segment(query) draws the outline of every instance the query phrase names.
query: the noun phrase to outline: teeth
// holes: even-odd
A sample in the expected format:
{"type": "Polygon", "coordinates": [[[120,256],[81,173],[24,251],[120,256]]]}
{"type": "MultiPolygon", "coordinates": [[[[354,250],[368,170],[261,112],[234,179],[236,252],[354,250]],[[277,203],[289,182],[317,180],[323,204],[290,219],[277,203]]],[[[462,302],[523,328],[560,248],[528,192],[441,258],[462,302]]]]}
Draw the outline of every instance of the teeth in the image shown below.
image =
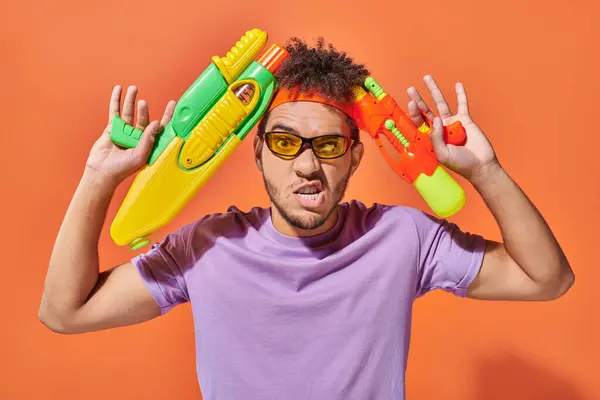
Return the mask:
{"type": "Polygon", "coordinates": [[[311,199],[313,200],[318,198],[318,194],[306,194],[300,193],[300,196],[307,199],[311,199]]]}
{"type": "Polygon", "coordinates": [[[314,187],[307,187],[302,189],[298,192],[301,194],[313,194],[317,193],[317,189],[314,187]]]}

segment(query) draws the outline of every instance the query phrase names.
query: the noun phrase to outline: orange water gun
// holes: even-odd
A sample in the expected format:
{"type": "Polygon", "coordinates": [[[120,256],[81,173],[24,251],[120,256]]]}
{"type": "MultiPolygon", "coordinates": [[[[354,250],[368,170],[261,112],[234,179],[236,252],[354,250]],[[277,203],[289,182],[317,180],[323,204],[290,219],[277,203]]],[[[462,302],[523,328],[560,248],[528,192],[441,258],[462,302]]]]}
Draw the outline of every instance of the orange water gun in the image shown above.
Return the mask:
{"type": "MultiPolygon", "coordinates": [[[[353,107],[354,118],[359,128],[369,133],[376,143],[385,159],[395,172],[408,183],[414,186],[432,210],[440,217],[449,217],[458,212],[464,206],[466,199],[464,190],[439,163],[436,158],[429,134],[433,123],[426,115],[422,114],[425,121],[418,129],[412,122],[409,115],[402,109],[390,95],[386,93],[373,77],[369,77],[364,80],[363,86],[356,89],[356,97],[353,107]],[[382,141],[381,136],[386,138],[397,153],[396,159],[386,150],[382,141]]],[[[444,128],[444,139],[447,144],[462,145],[466,142],[466,133],[461,123],[458,121],[444,128]]]]}

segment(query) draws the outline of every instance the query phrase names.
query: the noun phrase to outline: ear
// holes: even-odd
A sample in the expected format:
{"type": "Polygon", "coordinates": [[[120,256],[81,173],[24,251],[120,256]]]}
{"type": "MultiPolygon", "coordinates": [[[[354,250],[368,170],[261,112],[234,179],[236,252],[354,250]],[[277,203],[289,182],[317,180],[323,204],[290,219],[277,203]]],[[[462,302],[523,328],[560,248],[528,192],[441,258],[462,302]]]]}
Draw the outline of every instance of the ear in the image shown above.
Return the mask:
{"type": "Polygon", "coordinates": [[[262,156],[263,142],[263,138],[257,134],[254,137],[253,141],[254,155],[256,165],[259,171],[261,172],[263,171],[262,166],[262,156]]]}
{"type": "Polygon", "coordinates": [[[351,150],[351,168],[350,175],[352,176],[355,172],[360,164],[364,154],[364,146],[362,142],[355,142],[352,146],[350,150],[351,150]]]}

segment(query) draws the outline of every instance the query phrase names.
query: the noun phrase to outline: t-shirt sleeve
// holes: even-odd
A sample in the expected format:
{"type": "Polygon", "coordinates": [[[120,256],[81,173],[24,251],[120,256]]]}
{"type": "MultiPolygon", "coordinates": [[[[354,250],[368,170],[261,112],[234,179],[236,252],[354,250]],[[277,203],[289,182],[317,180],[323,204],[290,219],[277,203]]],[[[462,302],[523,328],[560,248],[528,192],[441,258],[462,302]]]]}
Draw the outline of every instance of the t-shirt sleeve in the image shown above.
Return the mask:
{"type": "Polygon", "coordinates": [[[185,278],[185,273],[192,265],[190,254],[189,242],[191,226],[184,227],[168,235],[160,242],[152,244],[151,249],[132,258],[132,262],[140,274],[144,282],[161,310],[162,316],[175,306],[190,301],[185,278]]]}
{"type": "Polygon", "coordinates": [[[485,250],[485,241],[482,236],[463,231],[455,224],[445,219],[441,219],[418,210],[412,209],[411,213],[414,219],[418,240],[418,277],[416,297],[422,296],[431,290],[440,289],[460,297],[465,297],[469,286],[477,275],[480,269],[485,250]]]}

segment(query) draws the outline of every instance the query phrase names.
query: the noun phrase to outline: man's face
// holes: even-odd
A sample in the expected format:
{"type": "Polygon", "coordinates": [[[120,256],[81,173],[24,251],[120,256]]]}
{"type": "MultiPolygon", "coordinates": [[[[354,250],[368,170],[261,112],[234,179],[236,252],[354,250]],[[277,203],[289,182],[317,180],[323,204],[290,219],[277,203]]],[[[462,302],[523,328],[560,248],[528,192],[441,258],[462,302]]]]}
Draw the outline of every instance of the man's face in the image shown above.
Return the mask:
{"type": "MultiPolygon", "coordinates": [[[[263,139],[255,137],[255,155],[258,168],[262,171],[266,189],[276,210],[286,222],[296,228],[307,230],[317,229],[325,223],[336,208],[337,204],[342,200],[350,178],[358,166],[363,154],[362,143],[354,143],[342,157],[328,160],[317,158],[309,146],[305,146],[295,158],[285,159],[271,152],[263,139]],[[310,195],[306,192],[317,192],[310,195]]],[[[350,138],[351,133],[344,114],[332,107],[323,104],[311,102],[294,102],[283,104],[272,110],[265,129],[266,133],[275,131],[293,133],[306,139],[331,134],[336,134],[350,138]]]]}

